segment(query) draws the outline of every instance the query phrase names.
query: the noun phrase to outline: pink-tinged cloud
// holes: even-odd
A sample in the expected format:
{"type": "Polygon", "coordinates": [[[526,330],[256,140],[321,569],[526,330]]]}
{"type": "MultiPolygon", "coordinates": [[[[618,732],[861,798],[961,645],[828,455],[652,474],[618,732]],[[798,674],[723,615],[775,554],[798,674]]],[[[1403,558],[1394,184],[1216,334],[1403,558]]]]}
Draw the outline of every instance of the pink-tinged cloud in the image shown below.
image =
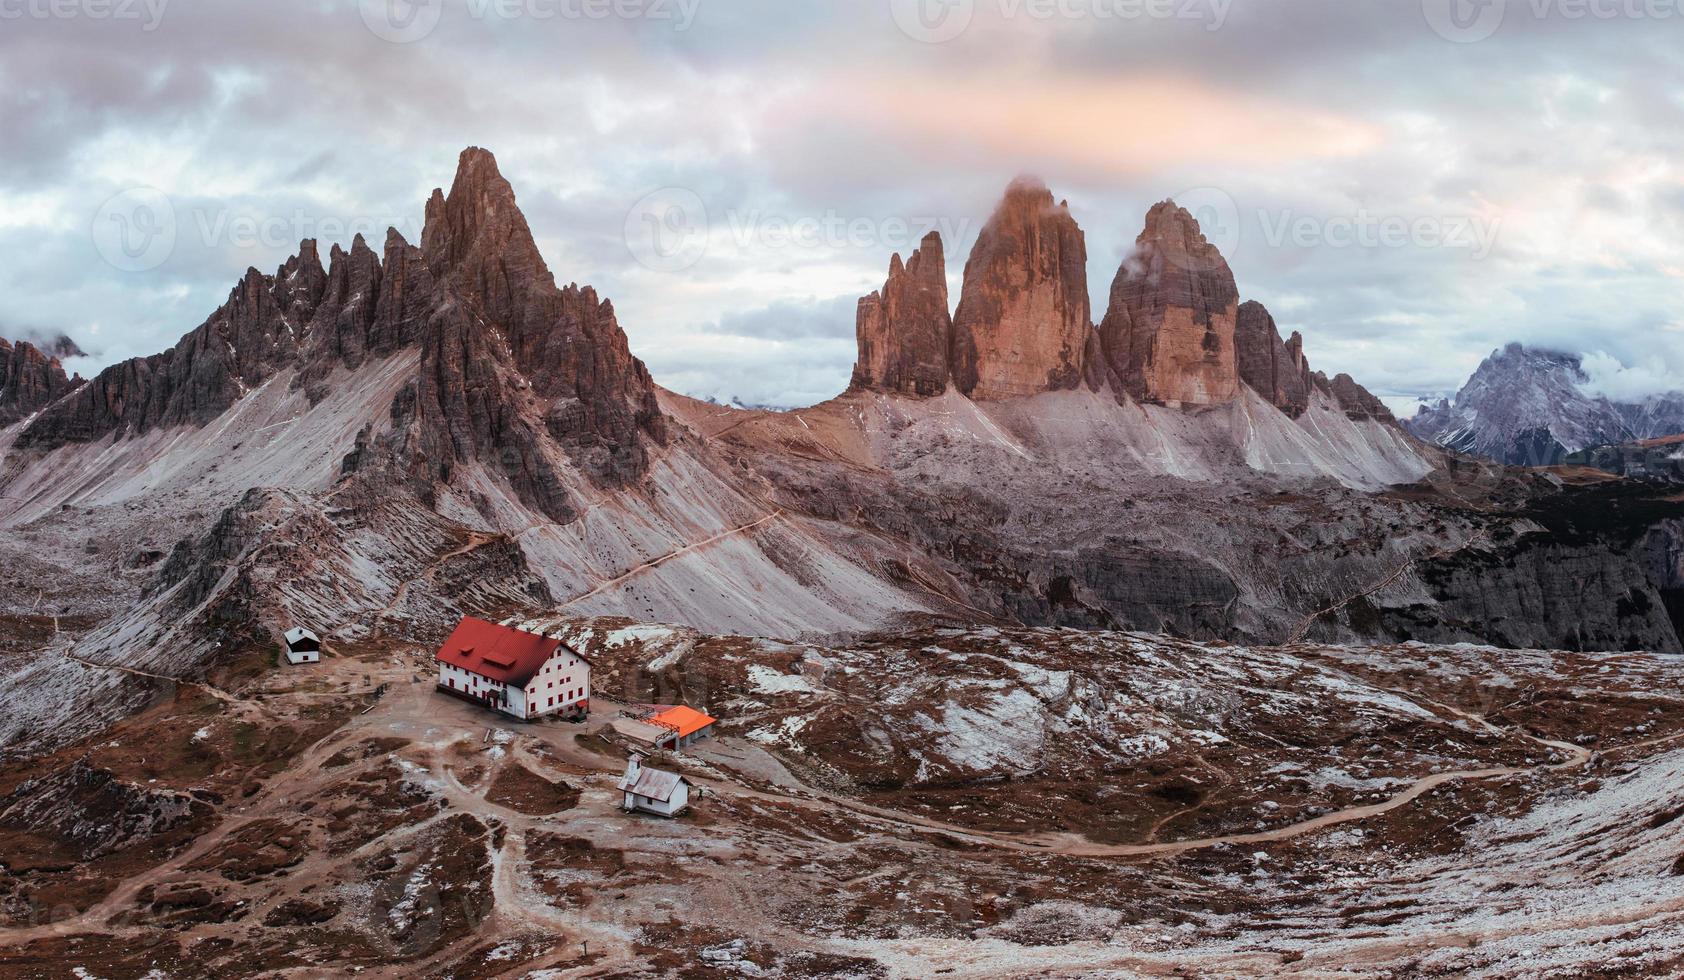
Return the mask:
{"type": "Polygon", "coordinates": [[[1381,126],[1332,112],[1215,87],[1185,78],[1052,76],[982,70],[956,80],[950,72],[939,77],[914,71],[889,73],[868,69],[857,75],[833,76],[814,86],[797,110],[803,115],[832,120],[949,161],[975,156],[1068,175],[1143,175],[1187,164],[1218,166],[1237,163],[1273,164],[1362,155],[1383,146],[1386,134],[1381,126]]]}

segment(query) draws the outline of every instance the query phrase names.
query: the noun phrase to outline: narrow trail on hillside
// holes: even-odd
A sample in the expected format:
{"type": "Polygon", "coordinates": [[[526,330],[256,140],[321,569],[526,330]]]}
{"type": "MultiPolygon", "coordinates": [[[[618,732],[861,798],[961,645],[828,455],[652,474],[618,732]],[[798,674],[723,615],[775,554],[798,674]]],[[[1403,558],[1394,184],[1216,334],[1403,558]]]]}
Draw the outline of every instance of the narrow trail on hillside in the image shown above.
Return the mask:
{"type": "Polygon", "coordinates": [[[1459,546],[1437,550],[1428,554],[1412,556],[1382,580],[1359,592],[1350,595],[1310,614],[1303,619],[1288,638],[1286,646],[1302,643],[1315,622],[1323,616],[1337,612],[1357,600],[1374,595],[1396,583],[1417,564],[1424,560],[1437,560],[1450,557],[1468,549],[1485,540],[1486,532],[1481,530],[1459,546]]]}
{"type": "Polygon", "coordinates": [[[414,586],[422,582],[430,581],[451,561],[478,549],[491,542],[503,538],[502,534],[489,532],[471,531],[467,542],[454,550],[438,558],[424,571],[419,575],[402,583],[387,604],[375,614],[374,621],[376,629],[400,606],[414,586]]]}
{"type": "Polygon", "coordinates": [[[60,652],[64,658],[85,667],[121,673],[146,679],[197,688],[228,704],[249,704],[245,700],[204,682],[161,674],[133,668],[95,662],[75,655],[68,648],[60,652]]]}
{"type": "Polygon", "coordinates": [[[667,553],[632,569],[558,605],[557,610],[565,609],[609,590],[650,571],[669,561],[711,546],[721,541],[746,533],[785,516],[786,511],[781,507],[753,522],[723,531],[701,541],[667,553]]]}
{"type": "Polygon", "coordinates": [[[1381,802],[1343,809],[1310,820],[1266,831],[1171,842],[1115,845],[1097,843],[1074,833],[1034,833],[1016,834],[977,830],[875,806],[808,787],[810,797],[752,790],[718,780],[696,779],[718,792],[807,807],[833,806],[917,831],[943,834],[967,842],[1013,851],[1086,858],[1170,856],[1227,845],[1247,845],[1280,842],[1335,826],[1383,815],[1406,805],[1440,787],[1457,782],[1504,778],[1541,770],[1562,770],[1584,767],[1594,754],[1585,748],[1491,725],[1479,716],[1452,707],[1445,710],[1507,736],[1516,736],[1566,754],[1568,760],[1555,765],[1535,767],[1499,767],[1438,773],[1418,779],[1402,791],[1381,802]]]}

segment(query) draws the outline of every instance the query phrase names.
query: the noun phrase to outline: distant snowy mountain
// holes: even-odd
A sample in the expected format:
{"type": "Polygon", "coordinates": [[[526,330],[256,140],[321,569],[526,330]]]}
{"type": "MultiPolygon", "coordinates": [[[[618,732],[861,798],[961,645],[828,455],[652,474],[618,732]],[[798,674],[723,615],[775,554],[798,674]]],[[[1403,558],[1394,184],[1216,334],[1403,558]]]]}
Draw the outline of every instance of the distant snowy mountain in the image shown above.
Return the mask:
{"type": "Polygon", "coordinates": [[[1453,400],[1426,407],[1404,424],[1413,434],[1449,449],[1516,465],[1546,466],[1560,463],[1568,455],[1592,447],[1658,438],[1684,432],[1684,392],[1655,397],[1640,403],[1617,403],[1584,390],[1589,379],[1578,355],[1525,347],[1517,342],[1491,354],[1453,400]]]}

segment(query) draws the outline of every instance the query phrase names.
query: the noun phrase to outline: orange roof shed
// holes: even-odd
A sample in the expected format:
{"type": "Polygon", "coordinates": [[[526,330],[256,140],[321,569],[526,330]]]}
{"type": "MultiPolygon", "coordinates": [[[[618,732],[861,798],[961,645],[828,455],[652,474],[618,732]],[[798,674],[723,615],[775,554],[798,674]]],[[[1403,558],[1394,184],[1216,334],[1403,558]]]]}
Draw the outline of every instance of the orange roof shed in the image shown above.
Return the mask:
{"type": "Polygon", "coordinates": [[[681,705],[660,713],[649,719],[651,723],[674,730],[682,738],[691,735],[716,723],[717,719],[689,707],[681,705]]]}

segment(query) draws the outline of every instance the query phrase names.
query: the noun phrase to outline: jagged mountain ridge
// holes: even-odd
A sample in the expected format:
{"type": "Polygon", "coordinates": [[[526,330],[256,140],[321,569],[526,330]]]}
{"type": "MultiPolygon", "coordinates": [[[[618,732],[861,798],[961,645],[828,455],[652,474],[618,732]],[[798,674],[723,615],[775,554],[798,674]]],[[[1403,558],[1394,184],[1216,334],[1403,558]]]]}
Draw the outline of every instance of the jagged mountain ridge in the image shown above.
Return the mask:
{"type": "Polygon", "coordinates": [[[1684,433],[1684,393],[1655,397],[1640,403],[1618,403],[1584,389],[1588,380],[1579,355],[1511,344],[1490,354],[1455,397],[1424,408],[1404,424],[1417,436],[1454,451],[1521,466],[1550,466],[1560,464],[1567,456],[1597,447],[1631,443],[1684,433]]]}
{"type": "MultiPolygon", "coordinates": [[[[340,365],[350,369],[414,345],[423,351],[418,377],[394,399],[391,415],[397,423],[380,446],[394,467],[412,475],[425,495],[434,482],[449,483],[453,465],[494,459],[522,500],[560,522],[578,516],[535,429],[511,403],[528,392],[546,399],[546,428],[579,470],[600,483],[619,485],[640,476],[647,468],[646,440],[664,438],[647,369],[632,356],[610,306],[587,287],[557,288],[490,153],[473,147],[463,153],[452,193],[434,192],[420,249],[391,229],[381,259],[358,236],[347,253],[335,246],[326,270],[311,239],[272,276],[251,268],[221,308],[170,351],[108,367],[77,393],[50,406],[16,436],[17,449],[43,452],[112,435],[131,437],[164,427],[205,425],[282,372],[292,368],[292,385],[309,388],[340,365]]],[[[369,454],[359,451],[357,466],[370,465],[369,454]]]]}

